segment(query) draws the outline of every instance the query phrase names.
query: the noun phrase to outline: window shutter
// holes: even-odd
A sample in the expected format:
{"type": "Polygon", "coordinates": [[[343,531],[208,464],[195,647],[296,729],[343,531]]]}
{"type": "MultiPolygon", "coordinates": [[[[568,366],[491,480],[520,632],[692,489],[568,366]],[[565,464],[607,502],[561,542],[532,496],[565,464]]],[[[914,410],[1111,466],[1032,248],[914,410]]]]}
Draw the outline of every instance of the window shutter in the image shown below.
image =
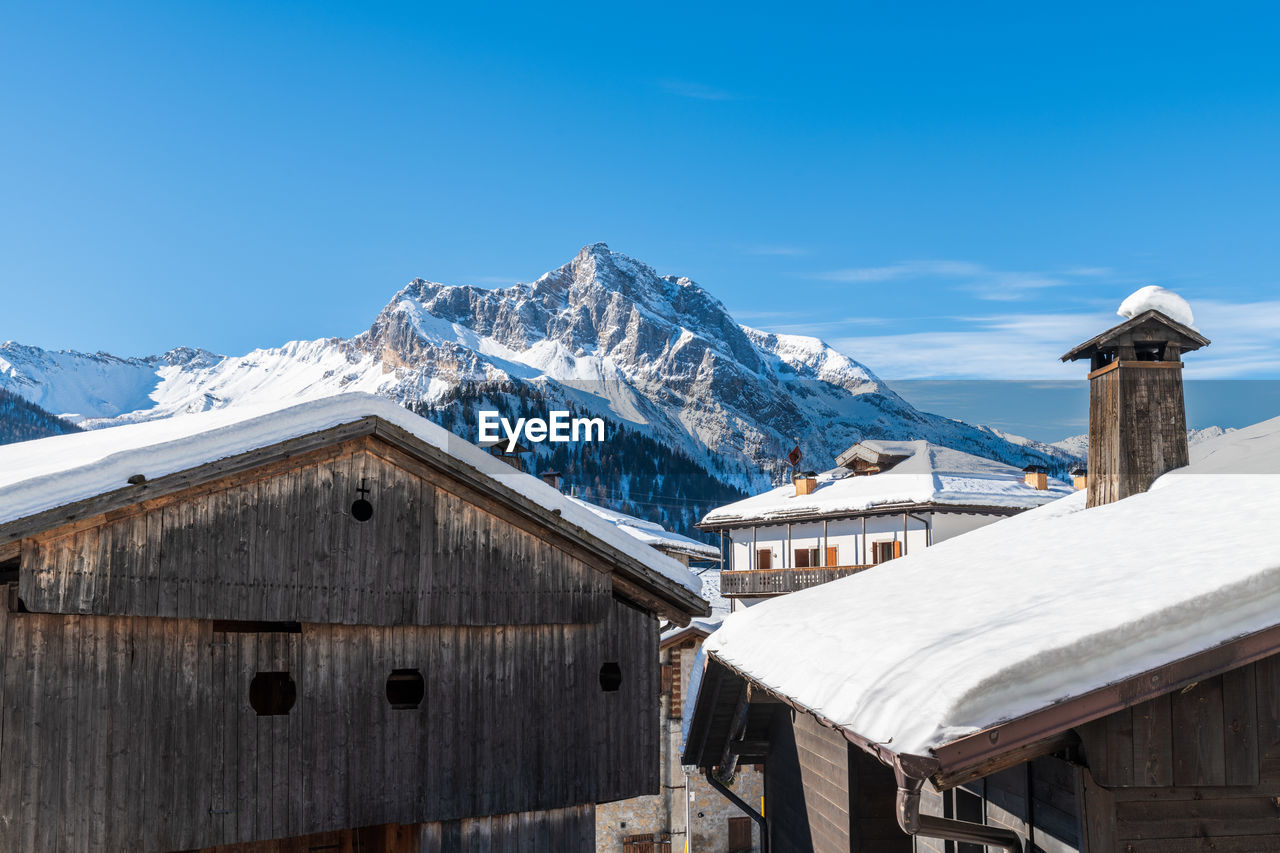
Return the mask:
{"type": "Polygon", "coordinates": [[[828,546],[826,549],[826,566],[835,566],[839,565],[838,560],[838,546],[828,546]]]}
{"type": "Polygon", "coordinates": [[[771,569],[771,549],[758,549],[757,566],[758,569],[771,569]]]}
{"type": "Polygon", "coordinates": [[[893,545],[893,557],[896,558],[900,557],[902,553],[902,542],[894,540],[893,545]]]}

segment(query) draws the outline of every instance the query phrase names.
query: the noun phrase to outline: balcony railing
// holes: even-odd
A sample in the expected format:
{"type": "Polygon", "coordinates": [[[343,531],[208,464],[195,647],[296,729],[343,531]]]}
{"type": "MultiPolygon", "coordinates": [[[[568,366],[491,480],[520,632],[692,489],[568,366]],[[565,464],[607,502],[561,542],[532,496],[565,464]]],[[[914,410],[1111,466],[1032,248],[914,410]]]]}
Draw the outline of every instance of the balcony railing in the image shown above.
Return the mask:
{"type": "Polygon", "coordinates": [[[784,594],[812,587],[866,570],[871,565],[854,565],[850,566],[819,567],[791,569],[772,569],[733,571],[722,571],[720,575],[720,591],[723,596],[766,596],[784,594]]]}

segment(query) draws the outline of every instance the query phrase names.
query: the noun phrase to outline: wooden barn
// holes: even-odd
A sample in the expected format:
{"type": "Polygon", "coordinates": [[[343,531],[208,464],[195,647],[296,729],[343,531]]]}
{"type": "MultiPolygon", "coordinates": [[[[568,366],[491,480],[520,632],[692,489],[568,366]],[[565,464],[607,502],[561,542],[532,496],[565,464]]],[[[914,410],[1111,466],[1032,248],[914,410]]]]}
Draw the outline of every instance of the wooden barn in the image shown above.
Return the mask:
{"type": "Polygon", "coordinates": [[[978,853],[985,849],[1050,853],[1256,853],[1280,850],[1280,538],[1280,417],[1188,450],[1182,418],[1179,353],[1206,343],[1189,325],[1147,310],[1071,354],[1093,358],[1090,446],[1090,489],[897,560],[892,572],[878,569],[736,613],[707,642],[695,672],[696,698],[685,722],[685,761],[714,776],[740,760],[765,762],[765,816],[772,853],[876,851],[978,853]]]}
{"type": "Polygon", "coordinates": [[[591,851],[595,804],[658,791],[658,618],[682,624],[707,611],[689,570],[619,532],[548,487],[388,401],[354,393],[264,414],[227,410],[0,447],[0,570],[7,585],[7,607],[0,608],[3,670],[0,674],[0,849],[19,851],[591,851]]]}

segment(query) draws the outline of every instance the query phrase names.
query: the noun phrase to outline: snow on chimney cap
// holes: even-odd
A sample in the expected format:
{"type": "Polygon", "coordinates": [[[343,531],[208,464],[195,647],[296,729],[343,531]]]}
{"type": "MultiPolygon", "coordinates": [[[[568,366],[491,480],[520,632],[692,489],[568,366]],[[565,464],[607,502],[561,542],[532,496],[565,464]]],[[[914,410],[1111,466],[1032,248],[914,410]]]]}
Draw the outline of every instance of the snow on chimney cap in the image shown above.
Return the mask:
{"type": "Polygon", "coordinates": [[[1156,285],[1149,285],[1139,289],[1126,298],[1121,304],[1117,312],[1119,316],[1131,319],[1148,310],[1155,310],[1184,325],[1194,329],[1194,317],[1189,303],[1177,293],[1156,285]]]}

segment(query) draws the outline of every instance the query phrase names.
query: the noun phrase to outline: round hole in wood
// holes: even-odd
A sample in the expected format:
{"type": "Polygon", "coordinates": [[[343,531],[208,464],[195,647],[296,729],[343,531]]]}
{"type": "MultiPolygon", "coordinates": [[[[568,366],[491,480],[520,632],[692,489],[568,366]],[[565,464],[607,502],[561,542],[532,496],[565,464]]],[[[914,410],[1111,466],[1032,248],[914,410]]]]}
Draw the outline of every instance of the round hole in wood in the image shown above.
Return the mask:
{"type": "Polygon", "coordinates": [[[258,716],[287,715],[296,702],[297,692],[295,683],[288,672],[258,672],[252,680],[249,689],[249,703],[258,716]]]}
{"type": "Polygon", "coordinates": [[[425,682],[419,670],[415,669],[395,669],[388,677],[385,690],[387,700],[395,710],[410,710],[418,708],[421,704],[425,695],[425,682]]]}
{"type": "Polygon", "coordinates": [[[617,662],[605,662],[601,667],[599,673],[599,681],[601,689],[605,692],[614,692],[618,691],[622,682],[622,676],[620,667],[617,662]]]}
{"type": "Polygon", "coordinates": [[[368,500],[361,498],[353,502],[350,510],[353,517],[357,522],[366,522],[372,518],[373,512],[373,506],[368,500]]]}

